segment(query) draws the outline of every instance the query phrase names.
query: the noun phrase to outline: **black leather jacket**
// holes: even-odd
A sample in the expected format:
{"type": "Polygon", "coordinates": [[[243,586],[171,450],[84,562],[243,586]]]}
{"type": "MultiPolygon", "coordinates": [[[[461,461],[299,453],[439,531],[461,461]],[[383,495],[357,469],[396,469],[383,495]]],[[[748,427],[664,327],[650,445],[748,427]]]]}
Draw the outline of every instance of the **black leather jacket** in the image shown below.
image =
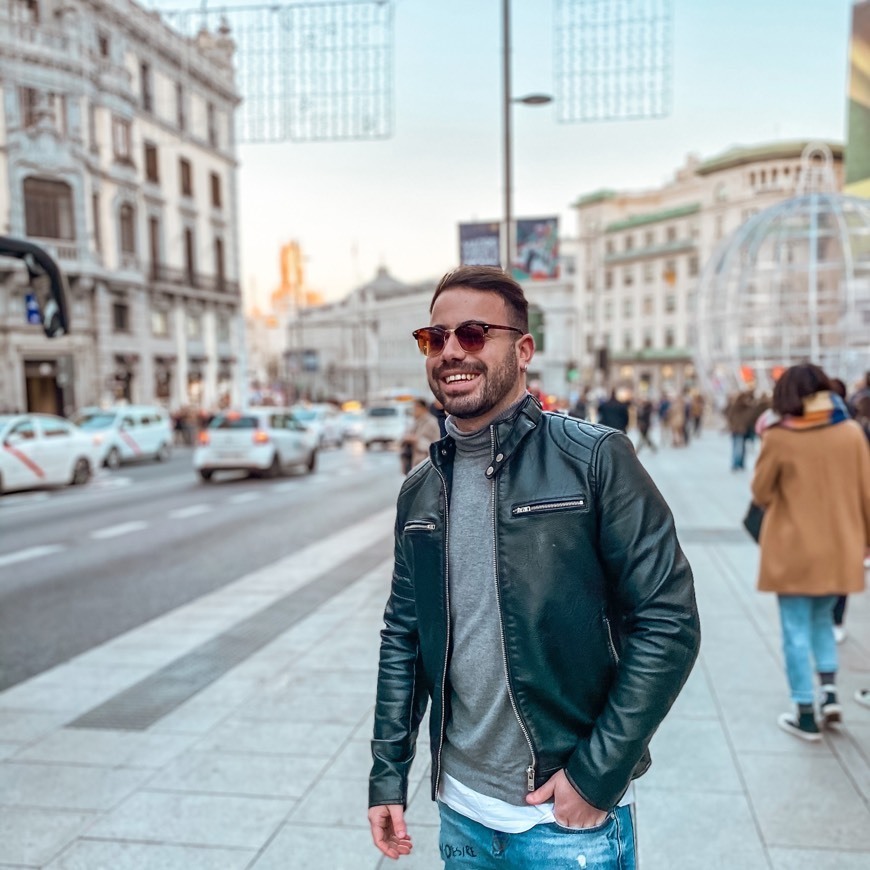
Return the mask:
{"type": "MultiPolygon", "coordinates": [[[[492,480],[495,511],[495,563],[503,646],[510,698],[528,745],[528,788],[532,791],[561,768],[579,793],[592,805],[606,811],[616,805],[632,779],[649,768],[648,742],[682,688],[697,655],[701,635],[690,567],[677,541],[672,515],[623,433],[543,411],[529,396],[511,419],[491,427],[493,453],[487,476],[492,480]]],[[[405,481],[399,494],[395,540],[395,566],[382,635],[370,782],[370,805],[406,804],[409,773],[419,725],[431,696],[432,798],[439,785],[441,748],[450,711],[449,663],[451,654],[448,575],[449,509],[454,447],[449,436],[431,446],[431,460],[420,464],[405,481]]]]}

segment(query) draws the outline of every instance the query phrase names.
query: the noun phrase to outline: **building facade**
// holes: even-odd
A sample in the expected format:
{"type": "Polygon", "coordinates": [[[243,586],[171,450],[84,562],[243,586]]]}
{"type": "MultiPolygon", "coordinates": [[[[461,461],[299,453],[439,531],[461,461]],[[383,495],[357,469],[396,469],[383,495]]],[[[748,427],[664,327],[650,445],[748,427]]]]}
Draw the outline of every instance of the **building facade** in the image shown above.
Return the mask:
{"type": "MultiPolygon", "coordinates": [[[[799,185],[802,153],[807,141],[734,148],[705,161],[690,156],[671,182],[660,188],[641,192],[602,190],[580,197],[575,204],[578,222],[576,299],[581,332],[580,374],[584,385],[602,387],[629,387],[634,393],[673,394],[698,385],[694,365],[694,298],[704,265],[718,246],[754,213],[795,195],[799,185]]],[[[843,145],[826,143],[832,149],[837,187],[842,188],[843,145]]]]}
{"type": "Polygon", "coordinates": [[[70,414],[76,407],[121,400],[208,408],[241,401],[244,381],[244,328],[240,296],[234,113],[240,101],[234,82],[232,40],[227,32],[202,32],[190,39],[170,29],[158,14],[127,0],[0,0],[0,226],[5,235],[24,237],[44,246],[56,259],[69,280],[71,328],[68,336],[48,341],[25,317],[25,280],[11,263],[0,263],[0,407],[70,414]]]}

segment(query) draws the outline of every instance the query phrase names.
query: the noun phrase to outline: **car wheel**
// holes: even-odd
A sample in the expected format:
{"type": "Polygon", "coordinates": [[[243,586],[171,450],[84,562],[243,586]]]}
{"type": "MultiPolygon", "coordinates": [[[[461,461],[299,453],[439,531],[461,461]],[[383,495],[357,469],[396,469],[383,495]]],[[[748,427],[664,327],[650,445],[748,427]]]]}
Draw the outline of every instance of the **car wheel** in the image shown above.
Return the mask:
{"type": "Polygon", "coordinates": [[[169,460],[171,455],[171,450],[168,444],[164,442],[157,451],[156,456],[156,460],[160,462],[165,462],[169,460]]]}
{"type": "Polygon", "coordinates": [[[311,473],[315,471],[317,463],[317,450],[312,450],[307,462],[306,461],[305,467],[308,473],[311,473]]]}
{"type": "Polygon", "coordinates": [[[73,485],[84,485],[91,479],[91,466],[87,459],[83,458],[79,458],[75,464],[70,484],[73,485]]]}
{"type": "Polygon", "coordinates": [[[199,475],[202,481],[207,482],[211,481],[214,473],[213,470],[207,469],[199,469],[199,475]]]}
{"type": "Polygon", "coordinates": [[[271,480],[280,476],[282,469],[277,451],[273,456],[271,463],[265,473],[265,476],[271,480]]]}
{"type": "Polygon", "coordinates": [[[121,459],[119,451],[113,447],[106,456],[105,463],[106,467],[112,470],[116,470],[120,467],[121,459]]]}

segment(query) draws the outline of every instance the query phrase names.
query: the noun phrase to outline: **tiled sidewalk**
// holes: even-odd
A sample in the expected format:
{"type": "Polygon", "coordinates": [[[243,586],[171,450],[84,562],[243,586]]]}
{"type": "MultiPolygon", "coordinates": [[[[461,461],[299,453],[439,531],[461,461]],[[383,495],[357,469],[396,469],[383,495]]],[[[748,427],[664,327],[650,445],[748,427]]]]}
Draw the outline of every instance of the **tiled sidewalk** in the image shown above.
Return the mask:
{"type": "MultiPolygon", "coordinates": [[[[370,846],[365,805],[378,634],[389,578],[389,546],[381,563],[144,732],[64,728],[67,723],[262,610],[329,573],[391,532],[391,510],[360,524],[0,695],[0,867],[99,870],[368,870],[392,865],[370,846]]],[[[840,649],[845,725],[818,745],[804,744],[776,728],[776,715],[788,706],[774,599],[754,592],[757,548],[738,526],[748,497],[748,477],[727,472],[729,444],[722,435],[707,433],[687,449],[642,456],[671,505],[696,577],[703,630],[702,656],[683,694],[653,742],[654,767],[637,785],[642,870],[793,870],[865,870],[870,864],[870,712],[849,700],[855,687],[870,684],[870,606],[863,595],[849,604],[849,637],[840,649]]],[[[408,817],[416,853],[397,864],[410,870],[438,870],[437,854],[437,815],[428,796],[428,749],[421,745],[408,817]]]]}

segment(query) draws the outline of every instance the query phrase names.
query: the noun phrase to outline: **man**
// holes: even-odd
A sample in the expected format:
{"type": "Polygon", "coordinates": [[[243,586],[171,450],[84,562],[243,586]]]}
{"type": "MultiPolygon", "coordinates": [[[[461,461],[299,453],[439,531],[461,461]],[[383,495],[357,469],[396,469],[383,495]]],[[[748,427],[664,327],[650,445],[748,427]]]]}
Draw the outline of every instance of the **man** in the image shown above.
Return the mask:
{"type": "Polygon", "coordinates": [[[429,455],[429,448],[432,442],[439,440],[441,436],[438,421],[430,411],[429,407],[424,399],[420,398],[414,400],[412,407],[413,418],[408,430],[402,440],[402,446],[410,448],[409,460],[411,465],[403,471],[407,473],[429,455]]]}
{"type": "Polygon", "coordinates": [[[622,431],[623,433],[627,432],[629,421],[629,408],[628,403],[622,401],[618,398],[615,390],[612,390],[608,399],[600,403],[598,410],[598,422],[602,425],[622,431]]]}
{"type": "Polygon", "coordinates": [[[418,727],[431,697],[432,799],[438,799],[442,822],[440,848],[446,867],[521,869],[578,866],[581,855],[591,868],[634,868],[633,815],[625,800],[631,781],[649,767],[647,744],[679,692],[698,653],[699,627],[690,569],[678,544],[670,512],[623,434],[543,410],[525,390],[525,373],[535,352],[522,287],[496,267],[466,266],[445,275],[436,289],[430,309],[432,325],[415,331],[432,391],[448,412],[447,434],[404,482],[398,499],[394,572],[382,636],[370,782],[369,819],[374,843],[390,859],[410,853],[412,842],[403,818],[418,727]]]}

